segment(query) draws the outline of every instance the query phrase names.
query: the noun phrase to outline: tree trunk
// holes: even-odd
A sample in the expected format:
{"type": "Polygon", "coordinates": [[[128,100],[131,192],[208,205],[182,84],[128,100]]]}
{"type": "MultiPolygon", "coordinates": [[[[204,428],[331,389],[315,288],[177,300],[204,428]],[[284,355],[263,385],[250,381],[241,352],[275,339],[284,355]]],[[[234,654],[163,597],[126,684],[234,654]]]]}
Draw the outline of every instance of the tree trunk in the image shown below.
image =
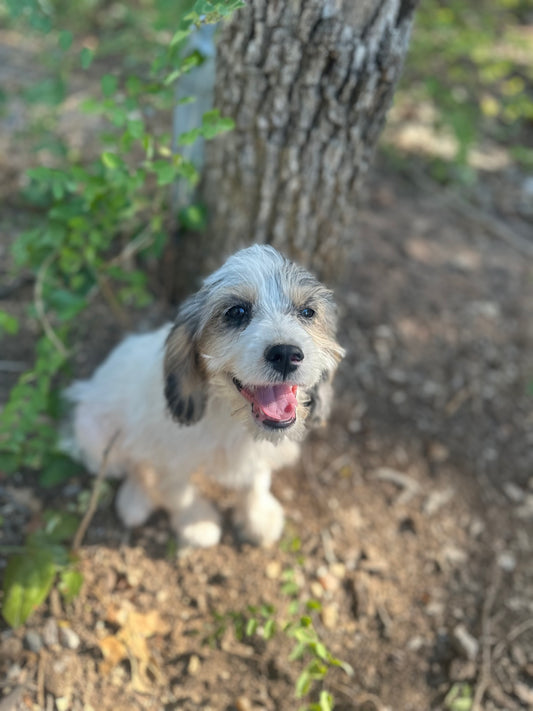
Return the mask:
{"type": "Polygon", "coordinates": [[[195,264],[204,274],[231,252],[251,242],[270,243],[312,269],[321,277],[331,277],[343,262],[344,249],[356,240],[355,199],[359,179],[367,168],[388,109],[408,45],[416,0],[249,0],[246,8],[235,13],[230,22],[222,24],[217,45],[215,104],[223,115],[233,117],[237,128],[207,144],[202,193],[211,220],[207,235],[192,238],[195,264]]]}

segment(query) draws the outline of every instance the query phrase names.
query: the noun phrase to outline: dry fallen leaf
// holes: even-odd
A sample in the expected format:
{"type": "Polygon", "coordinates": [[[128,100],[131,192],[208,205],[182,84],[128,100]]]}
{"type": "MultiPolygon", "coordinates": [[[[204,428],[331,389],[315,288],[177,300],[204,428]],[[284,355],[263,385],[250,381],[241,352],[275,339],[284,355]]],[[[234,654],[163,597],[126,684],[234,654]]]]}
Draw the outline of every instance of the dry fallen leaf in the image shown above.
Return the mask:
{"type": "Polygon", "coordinates": [[[149,690],[151,685],[148,671],[153,676],[160,678],[162,674],[151,652],[147,640],[154,635],[167,635],[170,631],[170,625],[162,619],[158,609],[142,613],[125,604],[122,608],[109,607],[106,616],[107,621],[121,626],[116,635],[109,635],[98,642],[101,651],[104,658],[100,666],[101,673],[107,674],[122,661],[126,659],[130,661],[132,673],[132,686],[138,691],[144,692],[149,690]]]}

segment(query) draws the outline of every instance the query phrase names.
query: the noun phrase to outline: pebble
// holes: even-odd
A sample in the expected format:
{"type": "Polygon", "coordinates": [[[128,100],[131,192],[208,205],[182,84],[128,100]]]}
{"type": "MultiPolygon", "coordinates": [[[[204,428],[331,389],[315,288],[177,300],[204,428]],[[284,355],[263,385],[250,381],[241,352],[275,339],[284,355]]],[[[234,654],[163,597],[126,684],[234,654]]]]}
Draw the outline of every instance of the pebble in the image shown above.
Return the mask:
{"type": "Polygon", "coordinates": [[[200,669],[201,663],[200,658],[194,654],[190,657],[187,669],[188,673],[192,676],[196,675],[200,669]]]}
{"type": "Polygon", "coordinates": [[[416,635],[408,640],[407,645],[407,649],[410,651],[417,652],[423,648],[425,644],[425,641],[423,637],[419,635],[416,635]]]}
{"type": "Polygon", "coordinates": [[[28,630],[25,636],[25,640],[28,647],[32,652],[38,653],[43,646],[43,641],[39,633],[34,630],[28,630]]]}
{"type": "Polygon", "coordinates": [[[319,581],[312,581],[310,585],[310,590],[313,597],[319,599],[323,597],[324,589],[320,583],[319,581]]]}
{"type": "Polygon", "coordinates": [[[243,696],[239,696],[235,701],[235,708],[239,711],[252,711],[252,706],[250,701],[247,697],[243,696]]]}
{"type": "Polygon", "coordinates": [[[451,487],[446,488],[446,489],[434,491],[430,493],[423,505],[423,511],[425,515],[432,516],[436,513],[450,501],[455,494],[455,490],[451,487]]]}
{"type": "Polygon", "coordinates": [[[323,606],[323,607],[320,613],[321,619],[324,626],[329,629],[333,629],[337,626],[338,618],[338,608],[336,604],[331,604],[323,606]]]}
{"type": "Polygon", "coordinates": [[[329,571],[322,565],[317,572],[317,579],[325,591],[329,592],[333,592],[337,590],[340,584],[339,579],[329,571]]]}
{"type": "Polygon", "coordinates": [[[504,551],[499,554],[498,559],[498,565],[503,571],[507,572],[511,572],[515,570],[516,566],[516,559],[512,552],[504,551]]]}
{"type": "Polygon", "coordinates": [[[452,639],[456,646],[459,652],[469,660],[474,661],[477,657],[479,649],[479,642],[466,628],[463,624],[458,624],[454,629],[452,635],[452,639]]]}
{"type": "Polygon", "coordinates": [[[511,482],[506,482],[502,487],[505,494],[510,501],[514,503],[523,503],[525,499],[525,493],[520,487],[515,484],[511,482]]]}
{"type": "Polygon", "coordinates": [[[62,645],[66,648],[72,650],[76,650],[79,648],[81,641],[79,636],[73,629],[69,627],[65,627],[61,626],[59,629],[59,638],[62,645]]]}
{"type": "Polygon", "coordinates": [[[51,647],[57,645],[59,641],[59,634],[57,622],[53,617],[47,619],[43,626],[42,633],[42,639],[44,643],[47,647],[51,647]]]}
{"type": "Polygon", "coordinates": [[[22,643],[20,639],[14,636],[12,632],[9,630],[1,634],[0,643],[0,659],[14,660],[18,659],[22,651],[22,643]]]}
{"type": "Polygon", "coordinates": [[[337,579],[341,580],[345,577],[346,573],[346,566],[342,562],[338,562],[331,564],[330,571],[337,579]]]}
{"type": "Polygon", "coordinates": [[[271,560],[266,566],[265,571],[266,577],[272,580],[278,579],[281,574],[281,563],[277,560],[271,560]]]}

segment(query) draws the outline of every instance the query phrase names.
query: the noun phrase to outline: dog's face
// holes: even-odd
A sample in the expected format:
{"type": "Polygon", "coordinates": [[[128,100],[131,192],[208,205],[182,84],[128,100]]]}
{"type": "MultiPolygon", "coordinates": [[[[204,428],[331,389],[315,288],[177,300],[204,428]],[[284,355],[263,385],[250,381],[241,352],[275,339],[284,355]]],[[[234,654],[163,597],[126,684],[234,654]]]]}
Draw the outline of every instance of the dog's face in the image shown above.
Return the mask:
{"type": "Polygon", "coordinates": [[[200,291],[183,304],[167,342],[165,357],[165,394],[171,414],[182,424],[196,423],[204,414],[209,396],[224,398],[228,404],[228,417],[238,417],[249,425],[256,434],[275,441],[285,434],[297,439],[304,433],[305,421],[316,423],[320,409],[327,409],[328,403],[321,402],[321,394],[329,392],[329,382],[344,352],[336,341],[336,315],[331,293],[304,269],[289,261],[269,246],[254,246],[237,253],[205,281],[200,291]]]}

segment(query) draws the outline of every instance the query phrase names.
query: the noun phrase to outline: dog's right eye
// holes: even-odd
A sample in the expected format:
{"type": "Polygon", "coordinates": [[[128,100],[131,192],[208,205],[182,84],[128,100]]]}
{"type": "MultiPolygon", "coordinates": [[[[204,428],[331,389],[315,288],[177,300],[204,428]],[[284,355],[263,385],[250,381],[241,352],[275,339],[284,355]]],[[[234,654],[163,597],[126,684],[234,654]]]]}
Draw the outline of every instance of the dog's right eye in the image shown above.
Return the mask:
{"type": "Polygon", "coordinates": [[[236,326],[241,326],[247,323],[250,319],[251,309],[249,304],[240,304],[233,306],[226,311],[224,315],[225,320],[229,325],[236,326]]]}

